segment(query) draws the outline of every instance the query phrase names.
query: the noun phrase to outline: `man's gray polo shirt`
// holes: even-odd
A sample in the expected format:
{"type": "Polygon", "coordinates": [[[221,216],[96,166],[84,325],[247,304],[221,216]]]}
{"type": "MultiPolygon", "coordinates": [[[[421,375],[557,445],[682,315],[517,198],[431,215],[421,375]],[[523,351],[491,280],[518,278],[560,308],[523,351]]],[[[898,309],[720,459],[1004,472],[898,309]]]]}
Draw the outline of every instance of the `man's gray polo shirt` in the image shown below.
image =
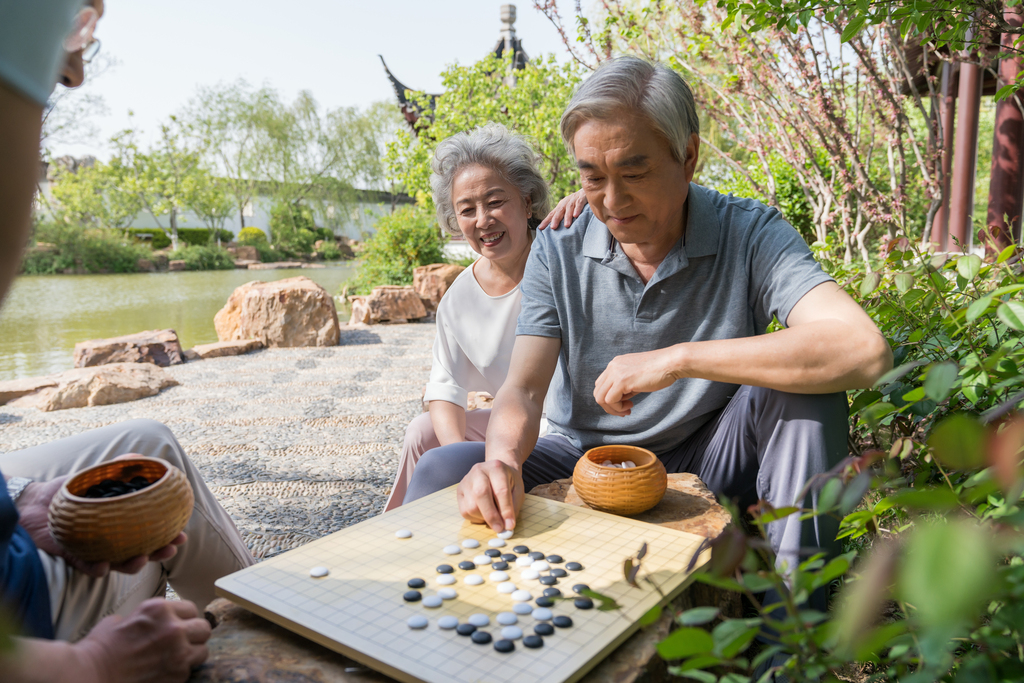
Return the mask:
{"type": "Polygon", "coordinates": [[[566,436],[582,449],[610,443],[643,446],[661,455],[681,443],[727,403],[737,386],[698,379],[683,379],[661,391],[635,396],[631,416],[619,417],[606,414],[593,399],[594,382],[612,359],[620,355],[665,348],[678,343],[746,337],[764,333],[773,316],[785,323],[794,305],[812,288],[831,279],[820,268],[804,241],[776,210],[755,201],[725,195],[691,183],[687,204],[687,230],[645,285],[604,224],[587,208],[569,229],[541,231],[534,241],[522,284],[522,307],[516,334],[561,338],[560,360],[547,405],[550,430],[566,436]]]}

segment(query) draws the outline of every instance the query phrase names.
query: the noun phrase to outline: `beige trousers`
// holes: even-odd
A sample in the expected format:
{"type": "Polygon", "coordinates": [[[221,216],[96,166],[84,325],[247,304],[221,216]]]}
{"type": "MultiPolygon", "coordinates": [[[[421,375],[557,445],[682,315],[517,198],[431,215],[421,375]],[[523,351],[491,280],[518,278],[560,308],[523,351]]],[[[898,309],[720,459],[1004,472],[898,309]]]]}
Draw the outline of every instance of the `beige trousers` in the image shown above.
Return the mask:
{"type": "Polygon", "coordinates": [[[111,615],[129,615],[143,600],[164,595],[167,581],[182,598],[194,602],[201,610],[215,598],[214,581],[223,576],[253,564],[253,560],[230,517],[213,496],[169,429],[158,421],[138,419],[124,422],[24,450],[0,455],[0,470],[7,476],[20,476],[42,481],[69,474],[124,454],[133,453],[164,459],[185,472],[196,496],[193,513],[185,529],[188,539],[173,558],[162,563],[151,562],[140,573],[129,575],[113,572],[101,579],[87,577],[67,566],[65,561],[39,551],[49,582],[52,613],[56,638],[75,642],[85,636],[99,620],[111,615]]]}
{"type": "MultiPolygon", "coordinates": [[[[385,512],[401,506],[418,459],[426,452],[441,445],[434,432],[429,412],[424,412],[412,420],[407,428],[395,481],[384,509],[385,512]]],[[[485,441],[487,426],[491,412],[491,409],[481,409],[466,412],[466,441],[479,442],[485,441]]]]}

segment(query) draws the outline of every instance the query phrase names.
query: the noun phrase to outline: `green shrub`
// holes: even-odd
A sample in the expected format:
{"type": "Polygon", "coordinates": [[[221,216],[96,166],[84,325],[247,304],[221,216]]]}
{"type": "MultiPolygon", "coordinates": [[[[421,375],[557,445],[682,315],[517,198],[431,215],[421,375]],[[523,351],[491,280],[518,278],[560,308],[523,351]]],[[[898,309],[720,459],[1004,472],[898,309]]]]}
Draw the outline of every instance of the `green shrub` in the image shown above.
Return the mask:
{"type": "Polygon", "coordinates": [[[252,246],[267,245],[268,243],[266,235],[262,229],[250,226],[242,229],[235,238],[236,242],[241,245],[252,246]]]}
{"type": "Polygon", "coordinates": [[[169,258],[173,260],[185,260],[187,270],[226,270],[234,268],[234,258],[227,250],[213,246],[188,245],[169,254],[169,258]]]}
{"type": "Polygon", "coordinates": [[[165,248],[171,244],[171,240],[163,229],[157,228],[153,229],[135,228],[125,230],[128,235],[149,245],[154,249],[161,249],[165,248]]]}
{"type": "Polygon", "coordinates": [[[375,235],[367,241],[361,256],[362,262],[358,274],[345,284],[353,294],[366,294],[376,285],[407,285],[412,283],[413,269],[418,266],[445,262],[443,248],[447,238],[442,233],[432,212],[422,207],[414,206],[405,206],[377,220],[375,235]]]}
{"type": "Polygon", "coordinates": [[[287,255],[272,247],[265,242],[253,245],[256,249],[262,262],[267,263],[287,260],[287,255]]]}
{"type": "Polygon", "coordinates": [[[341,251],[336,242],[332,239],[328,240],[324,240],[320,246],[316,251],[324,260],[330,261],[339,260],[342,256],[341,251]]]}
{"type": "Polygon", "coordinates": [[[27,274],[49,274],[60,273],[70,269],[92,273],[126,273],[137,272],[137,263],[139,259],[151,257],[150,249],[127,238],[119,231],[101,228],[86,228],[82,226],[56,222],[38,224],[35,229],[35,241],[54,245],[53,249],[43,251],[30,249],[23,260],[22,271],[27,274]]]}
{"type": "Polygon", "coordinates": [[[180,242],[184,242],[186,245],[203,246],[210,244],[213,236],[211,230],[204,228],[178,228],[177,233],[180,242]]]}
{"type": "Polygon", "coordinates": [[[271,210],[270,228],[273,246],[288,256],[297,257],[304,257],[311,253],[318,237],[312,213],[306,206],[288,203],[278,203],[271,210]]]}
{"type": "Polygon", "coordinates": [[[314,232],[318,240],[334,241],[336,238],[332,229],[326,228],[315,228],[314,232]]]}

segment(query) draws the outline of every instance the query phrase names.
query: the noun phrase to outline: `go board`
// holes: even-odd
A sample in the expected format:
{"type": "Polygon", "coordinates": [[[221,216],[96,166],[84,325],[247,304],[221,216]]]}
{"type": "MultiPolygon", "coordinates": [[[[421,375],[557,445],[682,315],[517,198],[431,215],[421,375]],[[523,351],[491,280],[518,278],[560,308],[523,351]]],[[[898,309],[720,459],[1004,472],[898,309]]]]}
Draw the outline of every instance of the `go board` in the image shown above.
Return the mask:
{"type": "MultiPolygon", "coordinates": [[[[457,565],[483,553],[496,536],[488,527],[469,523],[459,515],[454,486],[217,580],[217,593],[286,628],[401,681],[430,683],[540,681],[558,683],[578,680],[634,632],[643,613],[681,592],[688,580],[686,569],[703,538],[691,534],[527,495],[514,534],[499,551],[510,554],[518,546],[561,557],[560,569],[575,561],[583,568],[557,580],[556,587],[569,599],[556,601],[550,608],[554,615],[572,617],[572,627],[554,629],[538,649],[526,648],[521,638],[510,653],[439,627],[439,618],[448,616],[465,623],[470,615],[487,614],[495,642],[501,637],[496,615],[513,611],[512,595],[499,593],[486,564],[467,571],[457,565]],[[578,609],[572,587],[581,583],[618,601],[621,610],[578,609]],[[425,579],[424,598],[451,587],[459,594],[435,609],[403,599],[413,578],[425,579]],[[640,576],[655,580],[666,599],[642,579],[634,589],[623,578],[623,560],[635,555],[645,541],[648,547],[640,576]],[[451,565],[454,584],[440,586],[438,565],[451,565]],[[410,629],[408,619],[423,616],[429,621],[425,629],[410,629]],[[309,574],[315,566],[328,569],[326,577],[314,578],[309,574]],[[482,585],[468,585],[464,579],[470,575],[482,576],[482,585]],[[474,550],[459,545],[470,538],[481,544],[474,550]],[[450,555],[443,550],[452,545],[460,546],[460,554],[450,555]],[[396,538],[399,529],[413,532],[409,539],[396,538]]],[[[528,568],[514,562],[505,570],[514,585],[538,598],[546,586],[522,577],[528,568]]],[[[537,621],[528,613],[517,618],[524,635],[532,635],[537,621]]]]}

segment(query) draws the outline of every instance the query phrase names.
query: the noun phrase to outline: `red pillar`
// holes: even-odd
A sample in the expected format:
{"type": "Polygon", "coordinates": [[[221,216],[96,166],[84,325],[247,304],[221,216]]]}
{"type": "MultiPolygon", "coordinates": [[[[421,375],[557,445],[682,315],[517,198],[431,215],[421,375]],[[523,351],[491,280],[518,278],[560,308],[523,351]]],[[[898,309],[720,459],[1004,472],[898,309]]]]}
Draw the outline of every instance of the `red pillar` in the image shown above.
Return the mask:
{"type": "MultiPolygon", "coordinates": [[[[990,190],[986,228],[982,234],[988,256],[993,256],[1020,239],[1022,203],[1022,174],[1024,163],[1021,146],[1024,141],[1024,118],[1019,107],[1024,100],[1016,96],[999,101],[996,106],[990,190]]],[[[999,65],[999,87],[1015,82],[1021,67],[1021,60],[1017,58],[1003,58],[999,65]]],[[[1024,18],[1016,7],[1004,9],[1004,20],[1015,26],[1021,26],[1024,18]]],[[[1002,50],[1007,53],[1012,49],[1015,35],[1002,34],[1002,50]]]]}
{"type": "Polygon", "coordinates": [[[934,217],[930,240],[939,250],[943,250],[948,240],[949,220],[950,190],[952,168],[955,110],[955,98],[953,90],[954,75],[957,65],[945,61],[942,68],[939,110],[939,118],[942,136],[941,144],[942,154],[941,161],[942,181],[941,196],[942,202],[934,217]]]}
{"type": "Polygon", "coordinates": [[[976,64],[960,63],[957,115],[950,203],[948,251],[959,251],[959,247],[953,241],[954,236],[965,248],[971,248],[973,235],[972,220],[977,154],[978,129],[981,93],[981,68],[976,64]]]}

